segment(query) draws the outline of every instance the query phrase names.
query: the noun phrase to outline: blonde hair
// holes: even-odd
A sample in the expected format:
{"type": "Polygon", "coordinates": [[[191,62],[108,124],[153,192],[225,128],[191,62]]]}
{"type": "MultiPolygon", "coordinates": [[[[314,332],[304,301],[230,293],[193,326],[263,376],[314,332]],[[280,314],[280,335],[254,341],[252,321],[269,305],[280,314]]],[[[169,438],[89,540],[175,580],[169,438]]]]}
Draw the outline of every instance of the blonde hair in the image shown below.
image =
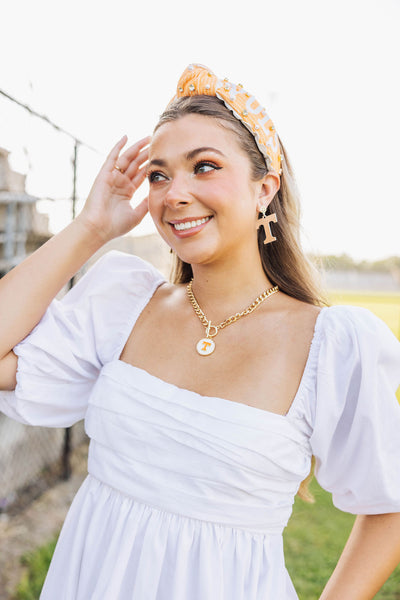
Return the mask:
{"type": "MultiPolygon", "coordinates": [[[[286,152],[280,140],[279,141],[283,158],[280,188],[268,208],[267,214],[276,213],[278,223],[272,223],[273,235],[277,238],[276,242],[264,244],[265,235],[261,227],[258,231],[258,246],[264,271],[273,285],[278,285],[281,291],[294,298],[313,305],[322,306],[327,304],[321,287],[319,273],[303,252],[300,242],[300,209],[299,196],[292,169],[286,152]]],[[[235,135],[240,147],[248,155],[251,165],[251,174],[254,181],[262,179],[268,171],[264,158],[258,149],[254,137],[246,128],[219,99],[213,96],[199,95],[179,98],[173,101],[162,114],[156,127],[155,131],[164,124],[178,119],[189,114],[197,114],[215,118],[220,125],[230,129],[235,135]]],[[[174,260],[171,279],[176,284],[189,282],[193,275],[191,265],[181,260],[178,256],[174,255],[174,260]]],[[[308,489],[309,476],[300,486],[299,494],[304,500],[313,501],[308,489]]]]}

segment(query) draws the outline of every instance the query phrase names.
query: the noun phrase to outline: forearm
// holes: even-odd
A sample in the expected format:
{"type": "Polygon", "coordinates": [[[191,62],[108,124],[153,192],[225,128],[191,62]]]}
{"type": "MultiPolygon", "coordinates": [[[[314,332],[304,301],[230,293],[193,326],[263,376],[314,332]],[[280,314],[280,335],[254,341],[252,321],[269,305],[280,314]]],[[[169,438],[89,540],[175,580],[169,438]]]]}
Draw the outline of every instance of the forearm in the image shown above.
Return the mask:
{"type": "Polygon", "coordinates": [[[29,333],[38,322],[52,300],[67,282],[98,249],[103,245],[104,241],[79,217],[58,234],[53,237],[30,256],[0,280],[0,359],[7,355],[13,347],[29,333]]]}
{"type": "Polygon", "coordinates": [[[358,516],[348,541],[337,565],[319,600],[371,600],[379,590],[400,561],[400,512],[391,514],[358,516]]]}
{"type": "Polygon", "coordinates": [[[14,355],[8,356],[14,346],[24,338],[40,320],[50,303],[60,290],[88,259],[106,242],[128,232],[140,222],[147,212],[147,198],[134,209],[130,206],[132,195],[145,179],[146,170],[141,167],[148,157],[148,148],[149,138],[145,138],[130,147],[120,157],[120,152],[127,141],[125,135],[109,153],[94,182],[82,212],[73,222],[0,280],[0,361],[7,357],[7,363],[2,363],[3,374],[0,378],[8,389],[15,377],[16,366],[14,355]],[[114,167],[119,160],[122,172],[114,167]]]}

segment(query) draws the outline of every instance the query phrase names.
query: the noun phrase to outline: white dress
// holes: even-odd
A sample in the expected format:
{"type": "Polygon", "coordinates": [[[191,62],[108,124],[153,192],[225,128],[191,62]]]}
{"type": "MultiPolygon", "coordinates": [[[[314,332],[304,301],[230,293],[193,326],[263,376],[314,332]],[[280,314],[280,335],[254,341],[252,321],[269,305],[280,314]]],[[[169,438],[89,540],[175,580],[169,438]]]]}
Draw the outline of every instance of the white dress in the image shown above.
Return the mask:
{"type": "Polygon", "coordinates": [[[64,428],[83,418],[90,441],[88,476],[74,499],[62,531],[42,593],[41,600],[260,600],[295,600],[297,596],[285,567],[282,538],[300,482],[309,473],[311,456],[316,456],[316,476],[321,485],[332,493],[335,506],[352,513],[379,513],[400,511],[400,408],[394,394],[400,382],[400,344],[384,323],[363,308],[329,307],[320,312],[301,384],[289,412],[284,417],[244,404],[217,397],[207,397],[177,387],[118,359],[138,316],[164,278],[153,267],[136,257],[113,251],[104,256],[61,301],[54,300],[35,330],[13,350],[19,356],[16,392],[0,392],[0,408],[6,414],[27,424],[64,428]]]}

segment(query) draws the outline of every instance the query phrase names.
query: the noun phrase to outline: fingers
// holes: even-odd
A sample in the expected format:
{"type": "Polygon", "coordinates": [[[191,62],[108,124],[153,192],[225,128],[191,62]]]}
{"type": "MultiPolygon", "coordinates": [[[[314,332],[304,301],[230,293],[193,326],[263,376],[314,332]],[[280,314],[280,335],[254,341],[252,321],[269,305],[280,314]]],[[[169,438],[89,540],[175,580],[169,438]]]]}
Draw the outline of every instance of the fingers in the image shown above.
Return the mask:
{"type": "MultiPolygon", "coordinates": [[[[147,170],[145,166],[141,168],[136,170],[134,176],[131,180],[133,185],[135,188],[135,190],[139,188],[139,187],[143,182],[146,178],[147,172],[147,170]]],[[[128,171],[129,173],[129,168],[128,171]]]]}
{"type": "Polygon", "coordinates": [[[146,165],[139,168],[137,163],[144,163],[147,159],[147,151],[144,151],[141,156],[129,166],[126,172],[122,173],[117,169],[113,168],[114,178],[114,184],[117,189],[129,189],[131,195],[135,192],[145,180],[147,175],[147,170],[146,165]]]}
{"type": "Polygon", "coordinates": [[[128,177],[133,180],[137,173],[139,168],[149,157],[149,149],[145,147],[149,144],[151,138],[149,136],[137,142],[131,146],[120,156],[114,162],[112,168],[117,171],[115,175],[121,174],[128,177]]]}
{"type": "MultiPolygon", "coordinates": [[[[119,167],[123,170],[124,173],[127,173],[128,169],[132,166],[132,163],[136,162],[136,167],[141,164],[147,159],[148,155],[148,149],[143,150],[149,143],[151,138],[148,136],[137,142],[131,146],[119,157],[117,162],[119,167]]],[[[130,171],[132,172],[127,176],[132,176],[133,167],[130,171]]]]}
{"type": "Polygon", "coordinates": [[[121,156],[119,160],[123,163],[127,164],[121,164],[122,168],[127,167],[130,162],[137,156],[139,152],[149,144],[152,136],[147,136],[134,144],[127,149],[121,156]]]}
{"type": "Polygon", "coordinates": [[[125,173],[133,161],[137,160],[136,167],[132,167],[130,177],[132,177],[134,171],[147,159],[148,155],[142,154],[141,150],[149,144],[151,137],[147,136],[134,144],[130,147],[120,156],[119,156],[122,149],[125,145],[127,141],[127,137],[125,134],[111,150],[106,159],[104,165],[109,171],[116,170],[114,172],[125,173]],[[119,169],[115,169],[115,166],[118,165],[119,169]]]}
{"type": "Polygon", "coordinates": [[[140,152],[128,165],[125,172],[128,177],[133,181],[138,172],[140,166],[148,160],[149,153],[149,149],[146,148],[140,152]]]}
{"type": "Polygon", "coordinates": [[[104,163],[104,166],[108,166],[109,168],[113,169],[117,159],[118,159],[119,154],[126,143],[127,141],[127,137],[125,134],[115,145],[110,152],[107,157],[104,163]]]}

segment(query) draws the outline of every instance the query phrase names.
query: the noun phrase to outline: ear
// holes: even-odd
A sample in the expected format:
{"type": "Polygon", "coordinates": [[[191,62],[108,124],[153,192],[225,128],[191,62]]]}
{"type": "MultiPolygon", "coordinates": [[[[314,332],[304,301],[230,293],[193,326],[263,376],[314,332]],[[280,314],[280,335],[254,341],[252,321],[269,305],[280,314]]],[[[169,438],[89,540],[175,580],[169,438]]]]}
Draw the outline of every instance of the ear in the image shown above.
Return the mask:
{"type": "Polygon", "coordinates": [[[278,175],[274,172],[270,172],[265,175],[265,177],[259,182],[260,186],[259,195],[258,197],[257,206],[259,213],[263,207],[267,207],[273,199],[278,191],[280,187],[280,179],[278,175]]]}

